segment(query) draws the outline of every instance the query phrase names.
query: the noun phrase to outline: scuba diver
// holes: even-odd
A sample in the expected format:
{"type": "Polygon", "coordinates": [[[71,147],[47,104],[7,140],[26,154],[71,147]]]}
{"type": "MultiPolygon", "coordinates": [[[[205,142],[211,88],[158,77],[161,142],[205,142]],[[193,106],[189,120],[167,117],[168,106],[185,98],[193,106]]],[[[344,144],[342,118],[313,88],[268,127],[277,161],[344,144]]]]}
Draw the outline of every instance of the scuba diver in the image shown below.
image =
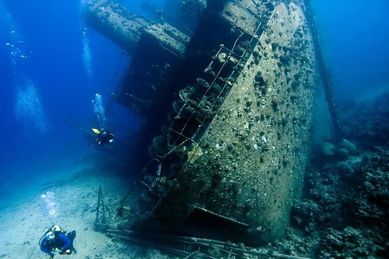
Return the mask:
{"type": "Polygon", "coordinates": [[[49,257],[53,259],[55,255],[69,255],[76,251],[73,246],[73,242],[76,236],[76,232],[74,231],[67,233],[58,225],[54,225],[46,231],[44,235],[40,239],[39,243],[41,251],[51,256],[49,257]]]}
{"type": "Polygon", "coordinates": [[[115,134],[112,131],[105,129],[106,125],[105,107],[104,108],[102,95],[96,93],[92,102],[97,121],[97,128],[91,128],[92,134],[89,129],[85,129],[76,124],[64,119],[64,122],[70,126],[78,129],[83,132],[85,137],[90,141],[90,136],[95,137],[95,145],[92,146],[102,146],[106,144],[114,142],[116,138],[115,134]]]}
{"type": "Polygon", "coordinates": [[[96,139],[96,143],[101,146],[106,144],[108,143],[112,143],[114,140],[115,135],[113,132],[103,129],[92,128],[92,131],[97,135],[96,139]]]}
{"type": "Polygon", "coordinates": [[[92,101],[94,109],[99,126],[99,128],[92,128],[93,133],[97,136],[95,142],[100,146],[102,146],[108,143],[112,143],[114,140],[115,134],[112,132],[108,130],[104,129],[105,121],[106,123],[105,111],[105,107],[104,107],[102,95],[96,93],[94,98],[92,101]]]}

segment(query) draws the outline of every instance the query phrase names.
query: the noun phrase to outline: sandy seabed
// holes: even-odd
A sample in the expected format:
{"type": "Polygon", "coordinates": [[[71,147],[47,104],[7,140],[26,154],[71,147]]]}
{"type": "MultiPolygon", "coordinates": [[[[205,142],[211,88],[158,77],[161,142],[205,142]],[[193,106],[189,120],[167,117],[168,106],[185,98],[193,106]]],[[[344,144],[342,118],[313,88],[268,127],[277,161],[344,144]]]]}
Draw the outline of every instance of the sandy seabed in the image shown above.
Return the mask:
{"type": "Polygon", "coordinates": [[[18,193],[14,196],[10,191],[4,192],[7,196],[0,199],[13,199],[8,201],[8,205],[2,207],[0,215],[0,227],[1,231],[0,240],[0,258],[20,259],[39,258],[49,258],[49,256],[41,252],[39,246],[39,241],[44,232],[54,224],[58,224],[66,231],[76,230],[77,235],[73,244],[78,253],[70,255],[58,255],[54,258],[80,258],[84,259],[121,258],[153,258],[162,256],[152,249],[145,249],[132,244],[116,242],[105,235],[93,230],[93,224],[95,219],[98,188],[102,186],[106,199],[119,201],[122,195],[126,193],[128,186],[121,178],[112,173],[106,171],[102,172],[92,163],[83,163],[64,169],[54,170],[50,176],[43,179],[36,179],[25,184],[19,184],[13,189],[8,184],[7,189],[18,193]]]}

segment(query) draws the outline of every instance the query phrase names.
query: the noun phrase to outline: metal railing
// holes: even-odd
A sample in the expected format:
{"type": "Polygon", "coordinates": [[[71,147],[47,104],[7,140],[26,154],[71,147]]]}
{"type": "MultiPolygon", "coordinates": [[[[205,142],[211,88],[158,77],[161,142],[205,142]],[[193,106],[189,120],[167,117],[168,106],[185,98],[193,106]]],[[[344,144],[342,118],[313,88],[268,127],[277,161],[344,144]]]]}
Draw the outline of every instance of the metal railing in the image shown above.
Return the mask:
{"type": "MultiPolygon", "coordinates": [[[[196,117],[194,112],[191,113],[184,124],[180,129],[176,129],[174,119],[168,130],[172,133],[178,135],[174,140],[169,142],[173,147],[161,157],[163,159],[167,157],[173,152],[190,142],[197,145],[197,141],[201,136],[200,132],[204,132],[206,126],[206,122],[210,119],[212,115],[216,114],[228,93],[231,88],[240,74],[247,61],[257,44],[260,37],[257,33],[262,29],[262,22],[257,27],[255,33],[251,36],[246,48],[243,53],[239,55],[235,51],[239,41],[243,37],[244,33],[240,34],[235,41],[231,49],[227,48],[224,44],[221,44],[218,50],[204,71],[206,74],[211,75],[212,80],[207,89],[201,97],[200,102],[210,96],[213,88],[217,82],[223,82],[219,92],[216,96],[216,100],[220,100],[222,101],[212,103],[209,109],[212,113],[205,113],[202,119],[196,117]],[[221,66],[216,73],[212,71],[216,60],[221,61],[217,58],[224,53],[226,55],[221,63],[221,66]],[[185,131],[188,125],[198,124],[197,128],[194,134],[186,136],[185,131]],[[230,63],[235,63],[228,77],[225,78],[221,77],[222,72],[225,70],[230,63]],[[184,139],[181,142],[180,139],[184,139]]],[[[182,118],[183,111],[190,106],[194,103],[184,99],[184,103],[178,112],[175,118],[182,118]]]]}

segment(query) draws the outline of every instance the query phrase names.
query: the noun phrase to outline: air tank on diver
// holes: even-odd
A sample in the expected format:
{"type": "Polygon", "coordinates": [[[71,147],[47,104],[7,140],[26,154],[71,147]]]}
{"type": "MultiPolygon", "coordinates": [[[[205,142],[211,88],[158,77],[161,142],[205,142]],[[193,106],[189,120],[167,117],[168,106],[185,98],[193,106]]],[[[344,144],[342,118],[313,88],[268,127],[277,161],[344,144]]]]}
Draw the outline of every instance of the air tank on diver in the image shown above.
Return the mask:
{"type": "Polygon", "coordinates": [[[115,97],[118,101],[147,119],[134,151],[134,160],[145,188],[139,199],[139,210],[142,215],[148,215],[129,226],[137,231],[180,234],[256,244],[273,240],[282,236],[285,232],[293,199],[298,198],[301,192],[307,157],[316,72],[315,46],[306,16],[304,2],[299,0],[233,0],[189,1],[167,0],[162,20],[152,21],[134,14],[115,2],[103,0],[90,0],[84,5],[83,14],[87,23],[132,55],[132,61],[115,97]],[[180,25],[178,17],[187,17],[180,25]]]}

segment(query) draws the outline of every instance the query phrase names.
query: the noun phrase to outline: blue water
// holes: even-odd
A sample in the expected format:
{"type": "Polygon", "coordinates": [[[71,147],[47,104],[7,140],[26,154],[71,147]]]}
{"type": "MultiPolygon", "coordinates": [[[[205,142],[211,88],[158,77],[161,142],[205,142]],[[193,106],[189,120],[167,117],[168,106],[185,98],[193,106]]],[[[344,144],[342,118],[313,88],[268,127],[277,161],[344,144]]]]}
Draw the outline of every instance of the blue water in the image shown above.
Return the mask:
{"type": "MultiPolygon", "coordinates": [[[[108,126],[116,130],[119,136],[124,138],[129,131],[135,131],[139,129],[142,119],[112,101],[111,95],[116,89],[130,61],[130,57],[122,52],[118,47],[83,23],[80,13],[80,0],[75,0],[1,0],[0,5],[0,115],[1,121],[0,148],[0,178],[39,176],[41,172],[55,166],[65,163],[93,150],[90,142],[85,139],[82,130],[98,126],[91,102],[96,92],[102,94],[107,106],[108,126]]],[[[326,1],[312,0],[319,34],[328,69],[332,75],[336,94],[339,99],[358,99],[370,92],[389,91],[389,85],[389,14],[389,0],[330,0],[326,1]]],[[[122,3],[132,11],[151,17],[152,15],[141,8],[141,0],[123,0],[122,3]]],[[[160,7],[164,1],[151,1],[147,1],[160,7]]]]}
{"type": "Polygon", "coordinates": [[[375,96],[374,92],[381,93],[385,91],[389,91],[389,50],[388,46],[389,38],[389,1],[385,0],[374,0],[370,1],[360,0],[312,0],[311,3],[315,13],[319,36],[327,66],[331,75],[337,97],[342,100],[362,99],[371,95],[375,96]]]}
{"type": "Polygon", "coordinates": [[[0,1],[0,76],[1,80],[0,111],[2,133],[0,137],[0,168],[1,176],[20,174],[24,175],[37,174],[43,170],[80,155],[91,150],[90,143],[84,139],[82,132],[78,127],[85,129],[98,127],[91,102],[95,93],[101,93],[107,106],[108,126],[119,131],[124,126],[131,130],[138,127],[139,119],[127,110],[111,101],[111,95],[117,87],[124,72],[128,65],[130,58],[108,40],[92,30],[87,29],[80,16],[80,0],[40,1],[25,0],[21,1],[0,1]],[[85,46],[89,52],[85,53],[85,46]]]}

